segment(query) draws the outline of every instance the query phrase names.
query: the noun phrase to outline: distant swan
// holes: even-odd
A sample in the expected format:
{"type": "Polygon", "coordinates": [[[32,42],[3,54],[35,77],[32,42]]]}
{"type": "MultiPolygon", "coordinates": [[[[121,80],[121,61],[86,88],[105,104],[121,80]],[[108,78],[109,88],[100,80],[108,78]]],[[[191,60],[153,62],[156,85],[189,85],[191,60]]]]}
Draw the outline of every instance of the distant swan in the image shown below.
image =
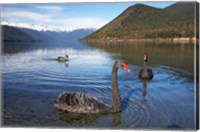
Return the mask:
{"type": "Polygon", "coordinates": [[[61,56],[57,57],[57,61],[62,62],[68,61],[69,57],[70,56],[66,55],[63,57],[61,56]]]}
{"type": "Polygon", "coordinates": [[[147,79],[151,80],[153,77],[154,76],[152,70],[148,68],[147,62],[148,60],[148,53],[145,52],[144,55],[144,65],[143,70],[142,68],[139,72],[139,78],[142,79],[147,79]]]}
{"type": "Polygon", "coordinates": [[[119,60],[115,62],[112,71],[112,85],[113,101],[113,105],[107,104],[97,98],[86,94],[80,93],[67,93],[65,92],[59,95],[58,99],[56,99],[54,103],[54,107],[60,110],[68,112],[79,113],[109,113],[120,112],[122,104],[121,99],[118,88],[118,84],[117,75],[118,68],[122,68],[126,71],[130,72],[130,70],[126,64],[122,61],[119,61],[119,60]]]}

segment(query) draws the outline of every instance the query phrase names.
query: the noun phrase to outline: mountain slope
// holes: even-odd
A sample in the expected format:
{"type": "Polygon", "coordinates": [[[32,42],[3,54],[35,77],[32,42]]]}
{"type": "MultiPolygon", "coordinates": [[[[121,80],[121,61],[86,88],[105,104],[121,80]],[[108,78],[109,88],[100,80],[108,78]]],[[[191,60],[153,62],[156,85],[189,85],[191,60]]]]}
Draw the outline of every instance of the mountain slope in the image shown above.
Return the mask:
{"type": "Polygon", "coordinates": [[[122,39],[130,39],[153,38],[161,38],[184,37],[190,37],[194,36],[194,7],[195,3],[193,2],[183,3],[177,3],[164,9],[161,9],[148,6],[141,4],[137,4],[133,6],[130,7],[109,23],[94,33],[85,38],[85,40],[99,40],[122,39]]]}
{"type": "Polygon", "coordinates": [[[186,15],[192,15],[190,14],[194,13],[194,8],[195,4],[198,4],[194,2],[179,2],[177,3],[172,5],[165,8],[165,10],[177,12],[182,13],[186,15]]]}
{"type": "Polygon", "coordinates": [[[6,26],[1,26],[2,32],[2,37],[3,41],[38,41],[38,39],[33,37],[34,36],[32,36],[25,32],[20,30],[20,29],[14,27],[6,26]]]}
{"type": "Polygon", "coordinates": [[[65,39],[70,40],[70,41],[73,40],[78,40],[83,38],[89,35],[95,31],[95,29],[79,29],[69,32],[68,33],[65,37],[65,39]]]}

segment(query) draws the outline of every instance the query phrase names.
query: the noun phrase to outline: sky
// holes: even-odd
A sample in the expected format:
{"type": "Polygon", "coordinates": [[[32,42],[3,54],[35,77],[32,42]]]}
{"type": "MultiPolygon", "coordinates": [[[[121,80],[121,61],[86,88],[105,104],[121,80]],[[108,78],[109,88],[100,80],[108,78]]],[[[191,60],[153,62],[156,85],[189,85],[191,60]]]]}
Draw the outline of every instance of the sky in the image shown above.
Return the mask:
{"type": "MultiPolygon", "coordinates": [[[[119,15],[121,13],[130,6],[137,4],[138,3],[132,2],[110,2],[102,3],[104,2],[97,3],[93,2],[87,3],[86,2],[82,3],[71,3],[67,2],[69,3],[58,3],[60,4],[52,3],[46,4],[39,3],[41,4],[2,4],[0,5],[1,11],[1,22],[18,23],[27,23],[32,24],[45,25],[49,27],[60,28],[76,28],[74,29],[81,28],[95,28],[97,29],[103,26],[119,15]]],[[[158,8],[164,8],[176,2],[160,2],[156,1],[158,2],[142,2],[143,4],[158,8]]]]}

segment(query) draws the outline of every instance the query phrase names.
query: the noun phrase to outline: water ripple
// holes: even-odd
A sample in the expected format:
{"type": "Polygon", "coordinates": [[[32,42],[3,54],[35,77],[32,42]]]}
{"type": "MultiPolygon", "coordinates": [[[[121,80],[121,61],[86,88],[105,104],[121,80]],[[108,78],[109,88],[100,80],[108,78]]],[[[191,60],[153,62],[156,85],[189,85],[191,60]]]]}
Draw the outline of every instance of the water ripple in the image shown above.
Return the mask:
{"type": "MultiPolygon", "coordinates": [[[[70,93],[77,92],[85,93],[97,97],[107,103],[112,104],[112,95],[111,76],[112,66],[114,62],[113,58],[113,54],[109,54],[101,51],[96,50],[92,51],[88,50],[78,51],[74,49],[42,49],[34,51],[2,56],[3,67],[2,76],[5,93],[6,111],[10,111],[17,105],[26,105],[26,116],[32,113],[28,108],[33,109],[39,113],[52,115],[51,121],[61,122],[58,116],[65,116],[63,120],[70,124],[66,117],[70,117],[73,115],[56,115],[57,112],[53,112],[52,103],[61,92],[65,91],[70,93]],[[55,57],[69,53],[70,59],[67,65],[54,61],[55,57]],[[14,99],[15,103],[13,107],[7,107],[14,99]],[[38,94],[40,94],[41,98],[36,98],[38,94]],[[44,103],[49,109],[44,108],[44,103]],[[40,106],[34,105],[32,104],[40,104],[40,106]],[[42,109],[43,113],[39,110],[42,109]]],[[[187,71],[163,65],[158,65],[151,67],[154,73],[154,78],[150,81],[142,81],[138,79],[138,73],[142,66],[129,65],[133,72],[127,73],[121,70],[118,71],[118,77],[119,89],[122,100],[122,112],[114,115],[110,114],[97,116],[97,118],[92,118],[92,123],[87,123],[84,125],[95,126],[101,125],[113,119],[112,124],[117,127],[126,128],[157,128],[177,125],[181,127],[188,126],[193,128],[194,120],[188,115],[193,113],[193,104],[191,104],[194,98],[191,92],[187,92],[193,88],[192,75],[187,71]]],[[[20,120],[21,113],[15,112],[14,118],[20,118],[15,120],[20,120]]],[[[23,108],[17,107],[17,111],[23,111],[23,108]]],[[[47,122],[49,121],[45,118],[42,120],[47,122]]],[[[12,118],[12,112],[11,115],[7,114],[12,118]]]]}

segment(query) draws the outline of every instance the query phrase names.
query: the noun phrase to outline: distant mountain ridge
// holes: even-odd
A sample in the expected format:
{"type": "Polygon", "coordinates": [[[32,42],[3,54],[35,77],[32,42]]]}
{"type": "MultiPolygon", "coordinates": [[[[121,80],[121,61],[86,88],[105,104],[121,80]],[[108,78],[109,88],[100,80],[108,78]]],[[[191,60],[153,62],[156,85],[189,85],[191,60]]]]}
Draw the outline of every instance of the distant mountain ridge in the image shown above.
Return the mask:
{"type": "Polygon", "coordinates": [[[103,27],[92,34],[83,39],[87,41],[104,40],[112,40],[125,39],[129,39],[162,38],[170,38],[191,37],[189,38],[194,37],[195,17],[196,17],[194,12],[195,10],[196,2],[179,2],[163,9],[151,7],[146,5],[141,4],[137,4],[128,8],[118,16],[110,22],[103,27]]]}
{"type": "Polygon", "coordinates": [[[86,36],[87,36],[95,31],[95,29],[79,29],[72,31],[67,32],[61,31],[62,32],[57,31],[43,30],[39,30],[27,27],[28,28],[24,28],[17,26],[16,28],[15,26],[1,25],[2,29],[2,40],[5,41],[52,41],[67,40],[65,41],[77,40],[85,37],[86,36]]]}

